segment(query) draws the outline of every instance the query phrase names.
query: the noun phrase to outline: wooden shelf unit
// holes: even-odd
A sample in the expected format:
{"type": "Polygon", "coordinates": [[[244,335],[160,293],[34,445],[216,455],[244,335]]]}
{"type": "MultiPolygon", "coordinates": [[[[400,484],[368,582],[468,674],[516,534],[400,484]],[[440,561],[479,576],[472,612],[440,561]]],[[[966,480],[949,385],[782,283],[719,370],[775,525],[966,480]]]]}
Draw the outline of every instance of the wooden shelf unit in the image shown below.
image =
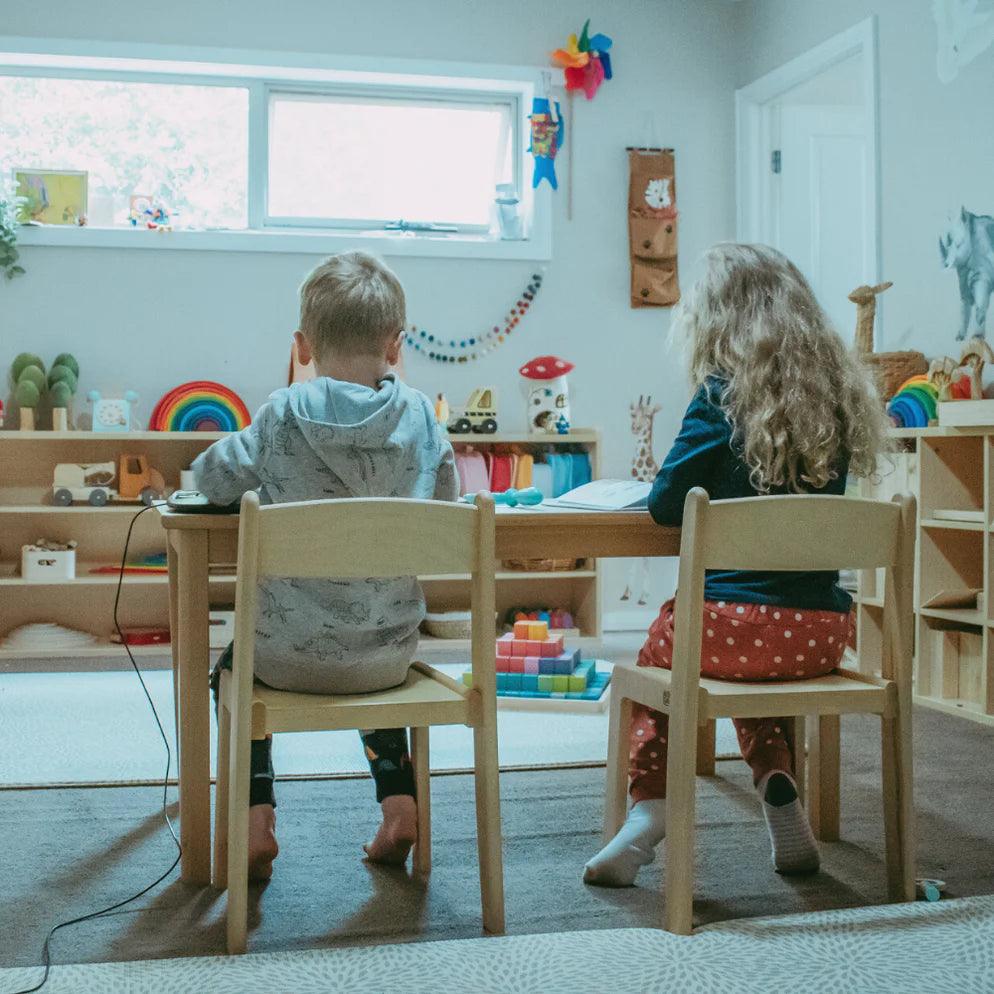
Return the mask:
{"type": "MultiPolygon", "coordinates": [[[[912,493],[918,500],[915,595],[916,620],[915,697],[917,703],[994,725],[994,428],[952,429],[939,427],[927,429],[895,429],[891,434],[900,447],[892,473],[885,460],[878,481],[862,481],[862,494],[885,499],[898,492],[912,493]],[[971,589],[980,589],[979,607],[925,607],[937,594],[971,589]]],[[[881,648],[883,576],[864,571],[859,578],[857,634],[859,647],[875,654],[881,648]]]]}
{"type": "MultiPolygon", "coordinates": [[[[104,433],[0,430],[0,639],[15,627],[32,622],[55,622],[96,635],[99,643],[68,658],[62,650],[26,656],[0,646],[0,671],[124,667],[130,665],[122,647],[110,642],[117,574],[88,572],[92,566],[119,565],[127,530],[140,506],[131,504],[52,506],[51,501],[52,475],[56,463],[117,461],[122,453],[145,454],[171,487],[178,486],[180,470],[188,468],[195,457],[224,434],[157,432],[104,433]],[[19,576],[21,546],[42,538],[57,541],[78,541],[76,579],[33,583],[19,576]]],[[[497,568],[497,607],[502,613],[514,606],[566,607],[572,612],[586,645],[600,637],[600,569],[595,560],[586,560],[575,571],[519,571],[497,568]]],[[[455,447],[470,446],[485,451],[496,446],[512,446],[536,453],[566,447],[587,452],[595,478],[599,473],[599,433],[580,428],[564,436],[535,436],[513,433],[449,436],[455,447]]],[[[168,623],[167,578],[161,574],[130,575],[124,577],[119,614],[123,626],[162,626],[168,623]]],[[[424,581],[429,611],[464,610],[468,605],[468,578],[454,575],[424,581]]],[[[134,523],[128,559],[165,551],[165,536],[157,512],[146,512],[134,523]]],[[[211,576],[210,599],[214,607],[233,603],[234,575],[217,574],[211,576]]],[[[149,646],[134,652],[146,664],[169,666],[169,647],[149,646]]],[[[424,638],[425,649],[465,650],[469,642],[424,638]]]]}

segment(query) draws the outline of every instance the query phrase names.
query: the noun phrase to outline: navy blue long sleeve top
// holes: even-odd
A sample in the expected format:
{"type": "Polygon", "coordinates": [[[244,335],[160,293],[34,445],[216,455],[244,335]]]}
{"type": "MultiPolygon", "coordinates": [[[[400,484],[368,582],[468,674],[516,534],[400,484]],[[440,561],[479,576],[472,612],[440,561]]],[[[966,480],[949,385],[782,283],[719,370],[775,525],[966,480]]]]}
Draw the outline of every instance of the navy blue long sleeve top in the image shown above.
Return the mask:
{"type": "MultiPolygon", "coordinates": [[[[693,487],[702,487],[713,500],[757,496],[757,492],[750,482],[748,468],[732,445],[732,429],[719,402],[722,383],[713,379],[700,387],[686,411],[679,434],[654,481],[648,501],[648,510],[659,525],[681,525],[685,497],[693,487]]],[[[710,570],[706,573],[705,596],[706,600],[777,605],[803,609],[849,612],[853,600],[839,585],[838,572],[771,572],[710,570]]],[[[836,477],[823,488],[813,492],[840,495],[845,492],[848,460],[839,467],[836,477]]]]}

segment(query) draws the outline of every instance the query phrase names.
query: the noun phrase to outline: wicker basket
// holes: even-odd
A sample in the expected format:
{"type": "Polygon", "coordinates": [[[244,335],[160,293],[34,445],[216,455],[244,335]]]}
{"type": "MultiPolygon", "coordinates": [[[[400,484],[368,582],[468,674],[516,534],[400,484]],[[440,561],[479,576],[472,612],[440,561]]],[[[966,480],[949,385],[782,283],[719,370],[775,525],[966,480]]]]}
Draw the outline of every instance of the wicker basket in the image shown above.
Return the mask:
{"type": "Polygon", "coordinates": [[[526,572],[567,572],[575,570],[581,567],[584,561],[583,559],[569,558],[548,558],[544,559],[509,559],[503,561],[503,568],[507,570],[526,572]]]}
{"type": "Polygon", "coordinates": [[[873,372],[881,397],[886,401],[891,399],[897,392],[901,385],[910,377],[927,373],[928,363],[923,353],[916,351],[899,351],[897,352],[871,353],[864,354],[861,358],[873,372]]]}

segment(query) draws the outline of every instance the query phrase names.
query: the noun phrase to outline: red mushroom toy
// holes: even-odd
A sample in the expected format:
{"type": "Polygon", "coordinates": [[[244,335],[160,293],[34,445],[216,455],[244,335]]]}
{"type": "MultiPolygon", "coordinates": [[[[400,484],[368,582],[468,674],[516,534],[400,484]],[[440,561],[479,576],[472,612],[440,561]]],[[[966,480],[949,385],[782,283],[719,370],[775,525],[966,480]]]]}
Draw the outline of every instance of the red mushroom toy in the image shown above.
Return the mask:
{"type": "Polygon", "coordinates": [[[570,429],[570,411],[567,374],[575,368],[572,363],[558,357],[549,355],[535,358],[520,367],[519,372],[527,381],[527,418],[530,432],[537,434],[566,434],[570,429]]]}

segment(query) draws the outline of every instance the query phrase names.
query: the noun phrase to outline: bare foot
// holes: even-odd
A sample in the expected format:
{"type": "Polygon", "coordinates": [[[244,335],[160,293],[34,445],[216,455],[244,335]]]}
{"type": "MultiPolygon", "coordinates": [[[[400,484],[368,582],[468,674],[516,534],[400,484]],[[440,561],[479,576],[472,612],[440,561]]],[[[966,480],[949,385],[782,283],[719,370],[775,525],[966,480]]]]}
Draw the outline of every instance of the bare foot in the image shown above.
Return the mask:
{"type": "Polygon", "coordinates": [[[363,848],[370,862],[392,865],[403,865],[417,837],[417,807],[415,799],[408,795],[394,795],[384,799],[381,804],[383,819],[374,839],[363,848]]]}
{"type": "Polygon", "coordinates": [[[274,807],[268,804],[260,804],[249,807],[249,839],[248,843],[249,857],[249,880],[262,881],[272,878],[273,863],[279,851],[275,833],[276,817],[274,807]]]}

